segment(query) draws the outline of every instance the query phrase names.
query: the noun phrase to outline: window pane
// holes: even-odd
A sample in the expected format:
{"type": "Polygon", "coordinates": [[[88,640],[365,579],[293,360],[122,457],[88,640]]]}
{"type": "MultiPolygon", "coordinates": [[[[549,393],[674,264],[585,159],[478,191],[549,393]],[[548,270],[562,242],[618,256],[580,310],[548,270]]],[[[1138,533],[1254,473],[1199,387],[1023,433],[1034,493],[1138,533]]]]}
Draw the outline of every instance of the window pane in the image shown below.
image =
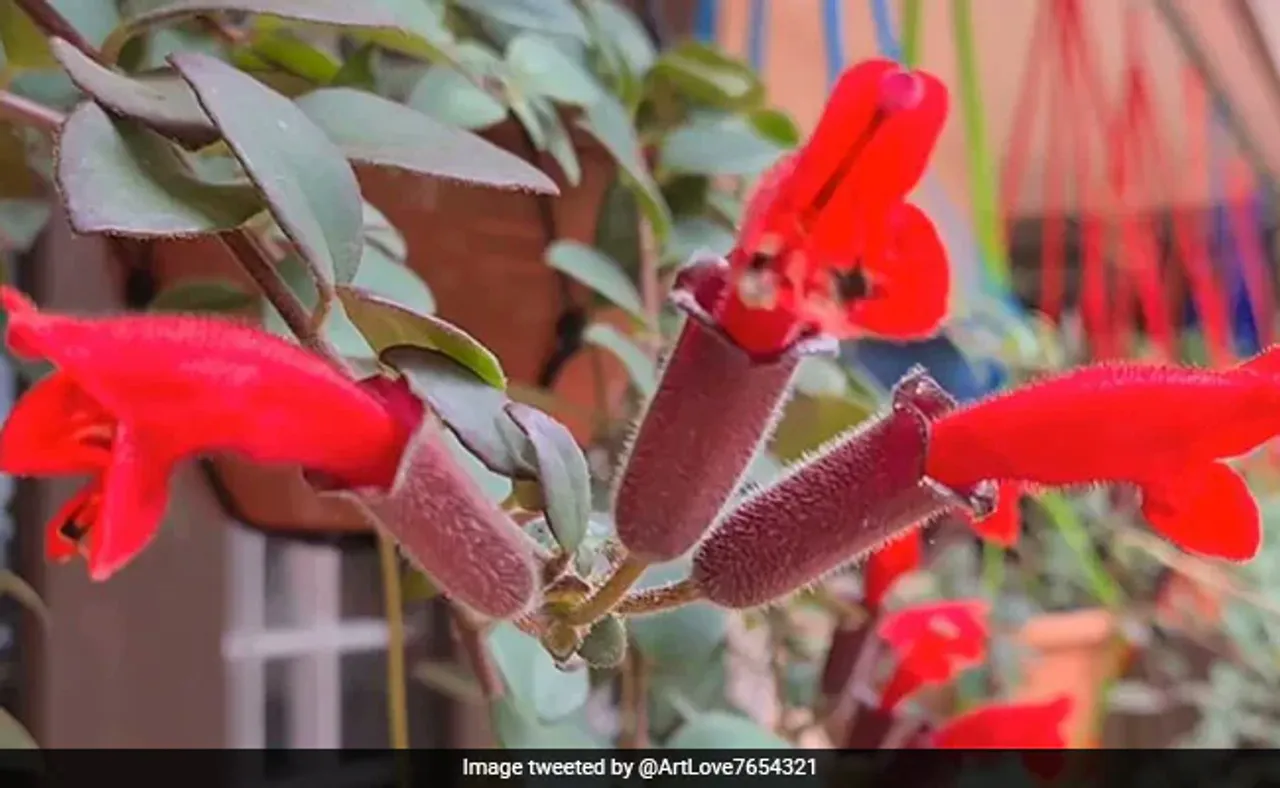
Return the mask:
{"type": "MultiPolygon", "coordinates": [[[[386,690],[386,654],[383,650],[344,655],[341,670],[343,693],[342,747],[347,748],[386,748],[389,744],[386,690]]],[[[414,678],[414,666],[430,658],[432,640],[440,644],[441,638],[431,638],[432,610],[420,609],[406,614],[406,625],[417,634],[410,641],[406,650],[406,662],[409,675],[407,693],[411,745],[416,748],[446,747],[450,745],[449,721],[452,710],[452,702],[414,678]]]]}

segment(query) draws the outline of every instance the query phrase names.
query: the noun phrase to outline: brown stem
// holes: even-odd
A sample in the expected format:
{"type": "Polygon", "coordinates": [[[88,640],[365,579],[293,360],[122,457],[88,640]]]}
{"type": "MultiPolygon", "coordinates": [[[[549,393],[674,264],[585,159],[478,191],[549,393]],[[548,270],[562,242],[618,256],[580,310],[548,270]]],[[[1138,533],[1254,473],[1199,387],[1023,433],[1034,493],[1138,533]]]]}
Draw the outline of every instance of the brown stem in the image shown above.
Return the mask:
{"type": "Polygon", "coordinates": [[[350,375],[350,368],[333,347],[319,335],[312,325],[312,317],[290,289],[253,236],[247,230],[236,230],[220,236],[223,241],[270,302],[280,314],[286,324],[304,346],[324,357],[340,369],[350,375]]]}
{"type": "Polygon", "coordinates": [[[480,628],[456,607],[452,607],[454,628],[459,644],[473,671],[485,700],[491,702],[502,697],[505,690],[501,679],[484,643],[480,628]]]}
{"type": "Polygon", "coordinates": [[[602,586],[589,598],[579,606],[569,611],[563,618],[564,622],[573,626],[588,626],[614,609],[649,566],[648,562],[629,556],[620,563],[602,586]]]}
{"type": "Polygon", "coordinates": [[[630,616],[647,615],[677,608],[703,598],[702,591],[691,578],[672,585],[640,591],[626,596],[612,611],[621,616],[630,616]]]}
{"type": "Polygon", "coordinates": [[[211,14],[203,14],[198,17],[199,22],[206,30],[226,44],[236,46],[244,43],[248,40],[248,36],[245,32],[226,23],[223,19],[211,14]]]}
{"type": "Polygon", "coordinates": [[[64,40],[98,62],[105,63],[100,52],[84,38],[74,26],[69,23],[63,15],[46,0],[16,0],[16,4],[42,32],[49,36],[55,36],[64,40]]]}
{"type": "Polygon", "coordinates": [[[621,749],[644,749],[650,747],[648,728],[648,671],[643,656],[633,648],[630,648],[621,671],[621,680],[619,710],[620,714],[620,730],[617,740],[617,746],[621,749]]]}
{"type": "Polygon", "coordinates": [[[40,103],[7,91],[0,90],[0,118],[36,128],[49,133],[57,133],[65,120],[65,115],[40,103]]]}

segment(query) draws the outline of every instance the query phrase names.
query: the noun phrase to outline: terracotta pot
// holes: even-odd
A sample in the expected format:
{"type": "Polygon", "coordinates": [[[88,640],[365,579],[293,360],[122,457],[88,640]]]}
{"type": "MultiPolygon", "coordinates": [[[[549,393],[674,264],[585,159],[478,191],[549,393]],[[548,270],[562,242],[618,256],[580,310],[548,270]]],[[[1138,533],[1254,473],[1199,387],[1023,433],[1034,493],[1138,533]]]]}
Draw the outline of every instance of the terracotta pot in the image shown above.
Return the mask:
{"type": "MultiPolygon", "coordinates": [[[[564,305],[558,275],[543,262],[543,252],[549,241],[540,217],[537,195],[469,186],[372,167],[357,170],[365,198],[381,210],[406,237],[410,266],[426,280],[436,296],[441,316],[459,325],[497,353],[513,383],[532,387],[556,340],[555,327],[564,305]]],[[[303,480],[299,469],[266,468],[231,457],[218,457],[209,462],[230,512],[244,522],[270,531],[298,536],[366,533],[369,527],[350,504],[319,498],[303,480]]],[[[544,407],[566,423],[582,441],[590,437],[593,423],[589,416],[599,396],[592,353],[600,353],[607,397],[616,402],[628,388],[624,369],[615,359],[595,349],[585,349],[564,368],[552,391],[558,404],[544,407]]],[[[560,180],[561,196],[550,198],[558,238],[592,242],[599,207],[616,167],[607,153],[587,139],[579,139],[583,181],[573,189],[560,180]]],[[[217,238],[163,240],[154,244],[152,262],[158,287],[193,279],[227,278],[253,291],[253,286],[217,238]]],[[[511,150],[522,151],[518,129],[506,123],[485,136],[511,150]]],[[[576,303],[585,303],[589,293],[575,284],[568,289],[576,303]]],[[[540,161],[546,171],[558,177],[558,168],[540,161]]]]}
{"type": "Polygon", "coordinates": [[[1068,746],[1075,748],[1094,748],[1098,746],[1098,715],[1104,686],[1116,671],[1118,658],[1115,619],[1107,610],[1087,609],[1073,612],[1046,614],[1032,619],[1019,634],[1020,641],[1032,650],[1022,667],[1022,680],[1012,699],[1019,701],[1040,701],[1066,693],[1072,696],[1076,704],[1067,723],[1068,746]]]}

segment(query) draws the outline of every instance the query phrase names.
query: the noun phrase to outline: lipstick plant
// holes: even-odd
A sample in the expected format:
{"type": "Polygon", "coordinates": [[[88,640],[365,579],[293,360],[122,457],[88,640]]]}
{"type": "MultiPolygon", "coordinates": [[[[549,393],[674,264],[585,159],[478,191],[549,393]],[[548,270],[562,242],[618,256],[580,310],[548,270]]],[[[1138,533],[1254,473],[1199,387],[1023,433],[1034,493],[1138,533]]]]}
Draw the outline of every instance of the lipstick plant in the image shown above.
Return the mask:
{"type": "MultiPolygon", "coordinates": [[[[84,317],[42,309],[11,286],[0,291],[11,353],[53,367],[22,396],[0,431],[0,471],[26,476],[86,475],[86,483],[45,527],[51,560],[84,559],[91,578],[107,582],[157,539],[176,464],[221,452],[264,465],[301,466],[316,489],[351,502],[453,606],[462,651],[504,746],[597,746],[607,725],[621,746],[790,746],[796,730],[768,732],[721,707],[727,611],[769,612],[795,597],[823,599],[823,582],[845,567],[863,565],[870,629],[836,631],[814,705],[830,743],[843,747],[1062,748],[1073,699],[988,704],[938,720],[912,701],[987,659],[988,610],[968,599],[890,610],[883,603],[894,582],[921,562],[924,528],[956,520],[1001,546],[1019,540],[1019,497],[1095,484],[1137,489],[1146,526],[1182,551],[1246,562],[1262,543],[1257,503],[1231,463],[1280,432],[1280,359],[1275,350],[1222,370],[1107,364],[1058,373],[975,402],[958,403],[921,367],[906,373],[876,409],[779,473],[759,473],[790,397],[846,338],[913,340],[932,337],[946,321],[950,289],[946,251],[929,217],[909,200],[948,116],[948,90],[936,77],[877,59],[855,65],[841,77],[811,138],[760,173],[725,249],[697,252],[672,278],[668,300],[679,321],[611,479],[600,479],[565,426],[510,393],[499,359],[462,330],[406,302],[412,288],[361,286],[370,232],[351,162],[551,194],[557,188],[542,172],[488,143],[351,84],[359,84],[379,47],[433,61],[430,91],[470,92],[472,113],[493,83],[568,175],[576,166],[552,99],[580,106],[586,127],[617,143],[609,119],[643,123],[664,136],[652,180],[633,128],[614,152],[646,228],[671,249],[670,235],[697,225],[667,204],[692,187],[699,212],[722,198],[688,155],[689,140],[734,118],[770,125],[752,95],[706,95],[733,67],[696,46],[652,54],[615,36],[636,21],[611,2],[547,2],[541,37],[518,31],[521,3],[432,3],[158,2],[93,44],[43,1],[15,4],[51,36],[47,50],[85,96],[65,115],[9,92],[0,104],[57,136],[56,189],[76,231],[137,239],[219,235],[295,342],[223,315],[161,314],[84,317]],[[239,64],[314,82],[293,98],[213,54],[176,50],[145,70],[144,31],[195,18],[221,32],[239,64]],[[339,27],[360,47],[317,88],[313,59],[283,56],[288,20],[339,27]],[[489,496],[448,445],[453,437],[488,471],[513,482],[505,501],[489,496]],[[591,674],[607,695],[618,676],[618,714],[602,725],[588,700],[591,674]],[[616,38],[582,37],[576,62],[553,44],[591,24],[616,38]],[[271,249],[283,243],[315,306],[310,310],[271,249]],[[254,11],[272,22],[236,28],[219,11],[254,11]],[[335,339],[352,327],[364,351],[351,354],[335,339]],[[480,39],[508,43],[498,67],[480,39]],[[601,86],[581,74],[613,76],[607,100],[601,86]]],[[[548,260],[609,294],[635,287],[620,269],[582,269],[589,250],[557,245],[548,260]]],[[[643,381],[644,352],[630,340],[613,345],[643,381]]]]}

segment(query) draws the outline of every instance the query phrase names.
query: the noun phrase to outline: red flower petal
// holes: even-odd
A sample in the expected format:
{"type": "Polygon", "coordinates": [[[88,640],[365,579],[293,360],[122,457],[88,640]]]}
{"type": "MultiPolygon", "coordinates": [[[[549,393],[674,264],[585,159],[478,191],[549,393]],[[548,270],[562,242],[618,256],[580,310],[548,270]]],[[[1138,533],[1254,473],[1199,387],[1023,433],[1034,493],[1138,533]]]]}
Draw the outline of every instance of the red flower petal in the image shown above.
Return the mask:
{"type": "Polygon", "coordinates": [[[964,600],[916,606],[887,614],[878,625],[877,634],[896,652],[898,663],[881,695],[881,709],[893,709],[904,699],[924,686],[948,683],[964,670],[985,659],[987,647],[987,606],[980,601],[964,600]]]}
{"type": "Polygon", "coordinates": [[[1245,481],[1231,468],[1219,462],[1190,468],[1143,487],[1142,511],[1152,528],[1171,542],[1188,552],[1235,561],[1248,561],[1258,554],[1262,538],[1261,522],[1258,506],[1245,481]]]}
{"type": "Polygon", "coordinates": [[[353,484],[386,485],[392,480],[408,434],[378,401],[320,357],[260,330],[223,320],[191,316],[161,315],[80,318],[37,312],[18,291],[0,288],[0,301],[11,311],[7,341],[15,352],[48,359],[121,423],[140,425],[167,444],[168,453],[177,456],[213,450],[233,451],[257,462],[299,464],[351,480],[353,484]]]}
{"type": "Polygon", "coordinates": [[[0,469],[7,473],[30,476],[93,472],[105,468],[109,461],[111,439],[114,432],[114,420],[66,373],[55,371],[38,382],[17,401],[0,431],[0,469]]]}
{"type": "Polygon", "coordinates": [[[1215,371],[1167,366],[1104,364],[1077,369],[962,408],[937,419],[932,426],[928,470],[930,476],[951,487],[967,488],[982,480],[1013,480],[1059,486],[1108,481],[1145,482],[1169,467],[1188,466],[1241,455],[1280,432],[1280,379],[1243,370],[1215,371]]]}
{"type": "Polygon", "coordinates": [[[1066,739],[1062,729],[1072,711],[1074,703],[1070,696],[1062,696],[1040,703],[992,704],[980,707],[950,720],[930,736],[933,747],[947,749],[1060,749],[1066,747],[1066,739]]]}
{"type": "Polygon", "coordinates": [[[72,558],[79,552],[85,539],[89,537],[100,513],[101,497],[101,483],[96,480],[81,488],[63,504],[46,525],[45,540],[45,551],[46,559],[53,562],[63,562],[72,558]]]}
{"type": "Polygon", "coordinates": [[[851,233],[883,221],[888,211],[902,201],[923,175],[948,113],[948,95],[945,86],[935,77],[923,72],[905,72],[893,61],[872,59],[849,70],[836,85],[823,116],[797,164],[796,199],[805,206],[819,203],[828,191],[829,195],[811,229],[813,247],[824,254],[850,250],[851,233]]]}
{"type": "Polygon", "coordinates": [[[899,577],[912,571],[920,565],[922,554],[922,539],[919,529],[913,529],[901,537],[890,542],[869,557],[864,573],[864,603],[871,612],[878,611],[885,597],[899,577]]]}
{"type": "Polygon", "coordinates": [[[950,290],[950,274],[946,252],[931,220],[916,206],[903,203],[890,214],[888,235],[882,247],[872,251],[864,262],[872,287],[872,297],[854,300],[849,306],[847,321],[873,334],[900,339],[926,338],[934,334],[947,313],[950,290]]]}
{"type": "Polygon", "coordinates": [[[986,517],[981,518],[965,515],[974,531],[984,540],[1005,547],[1014,547],[1019,540],[1021,529],[1021,519],[1020,502],[1022,495],[1022,488],[1015,483],[1006,482],[999,485],[996,506],[986,517]]]}
{"type": "Polygon", "coordinates": [[[100,581],[108,578],[138,554],[156,535],[168,503],[168,484],[175,458],[165,453],[161,442],[141,434],[129,425],[120,425],[114,445],[111,464],[105,475],[101,513],[98,522],[92,527],[93,537],[90,543],[89,568],[92,579],[100,581]]]}

